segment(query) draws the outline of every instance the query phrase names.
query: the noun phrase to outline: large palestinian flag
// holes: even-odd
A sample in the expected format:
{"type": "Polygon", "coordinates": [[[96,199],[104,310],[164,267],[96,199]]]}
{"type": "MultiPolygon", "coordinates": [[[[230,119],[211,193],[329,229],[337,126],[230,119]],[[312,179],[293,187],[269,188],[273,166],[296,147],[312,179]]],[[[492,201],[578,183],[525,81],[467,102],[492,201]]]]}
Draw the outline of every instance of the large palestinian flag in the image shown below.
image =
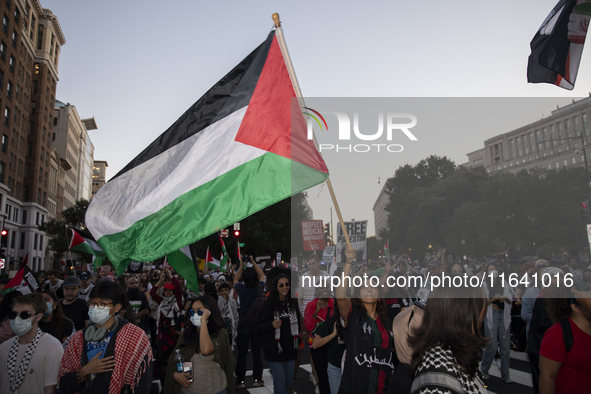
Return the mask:
{"type": "Polygon", "coordinates": [[[129,257],[137,261],[154,260],[205,237],[283,199],[323,182],[328,176],[327,167],[312,143],[307,138],[307,130],[275,32],[271,32],[265,41],[216,84],[180,117],[176,122],[97,192],[86,213],[86,224],[114,265],[129,257]]]}

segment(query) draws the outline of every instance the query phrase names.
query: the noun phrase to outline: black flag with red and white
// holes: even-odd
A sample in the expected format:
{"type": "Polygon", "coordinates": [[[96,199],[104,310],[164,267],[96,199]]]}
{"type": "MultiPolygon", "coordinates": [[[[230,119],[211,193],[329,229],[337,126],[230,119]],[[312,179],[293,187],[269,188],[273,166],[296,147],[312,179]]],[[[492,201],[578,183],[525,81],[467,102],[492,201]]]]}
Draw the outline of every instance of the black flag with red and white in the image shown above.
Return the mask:
{"type": "Polygon", "coordinates": [[[528,60],[527,77],[529,83],[547,83],[554,84],[565,89],[572,90],[576,79],[591,14],[591,3],[587,0],[560,0],[543,22],[530,44],[531,52],[528,60]]]}

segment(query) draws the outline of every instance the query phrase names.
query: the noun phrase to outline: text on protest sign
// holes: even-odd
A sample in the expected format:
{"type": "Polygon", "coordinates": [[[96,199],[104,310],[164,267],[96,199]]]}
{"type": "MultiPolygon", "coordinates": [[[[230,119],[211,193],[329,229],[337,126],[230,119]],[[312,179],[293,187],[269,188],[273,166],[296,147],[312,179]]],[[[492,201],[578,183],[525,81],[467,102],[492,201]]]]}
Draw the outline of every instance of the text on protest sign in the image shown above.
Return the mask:
{"type": "Polygon", "coordinates": [[[318,250],[323,250],[325,247],[324,233],[324,229],[322,220],[313,220],[309,221],[301,221],[303,243],[305,251],[318,250]]]}

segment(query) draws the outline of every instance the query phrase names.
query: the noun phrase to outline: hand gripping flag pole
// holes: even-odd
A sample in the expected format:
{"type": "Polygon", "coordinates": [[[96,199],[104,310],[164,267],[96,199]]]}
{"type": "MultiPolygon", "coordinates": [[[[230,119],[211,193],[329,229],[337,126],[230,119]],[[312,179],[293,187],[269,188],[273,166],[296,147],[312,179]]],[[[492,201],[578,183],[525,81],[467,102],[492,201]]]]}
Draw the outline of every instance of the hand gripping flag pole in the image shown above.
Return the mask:
{"type": "MultiPolygon", "coordinates": [[[[289,75],[301,108],[305,107],[305,105],[303,97],[287,47],[281,26],[281,22],[278,13],[274,13],[272,16],[276,30],[276,35],[289,75]]],[[[325,180],[334,205],[343,234],[347,243],[348,248],[353,249],[349,237],[347,230],[345,226],[337,200],[329,177],[325,180]]],[[[313,135],[313,141],[316,148],[318,151],[318,144],[315,135],[313,135]]]]}

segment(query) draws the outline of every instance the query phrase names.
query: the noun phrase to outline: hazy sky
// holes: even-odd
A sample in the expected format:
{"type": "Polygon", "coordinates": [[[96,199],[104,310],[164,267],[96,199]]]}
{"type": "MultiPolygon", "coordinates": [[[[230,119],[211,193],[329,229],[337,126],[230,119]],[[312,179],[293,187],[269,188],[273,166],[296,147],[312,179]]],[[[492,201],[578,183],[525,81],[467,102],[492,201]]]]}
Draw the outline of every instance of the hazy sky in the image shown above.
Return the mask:
{"type": "MultiPolygon", "coordinates": [[[[273,24],[271,14],[276,11],[280,14],[287,43],[303,94],[308,97],[497,97],[495,111],[484,111],[490,118],[473,117],[465,123],[462,106],[478,113],[476,102],[490,105],[486,100],[411,101],[410,107],[429,102],[433,109],[430,122],[417,123],[416,141],[404,140],[404,153],[385,155],[341,155],[327,153],[325,157],[345,219],[369,220],[368,235],[373,235],[373,205],[385,180],[402,164],[414,164],[432,154],[449,157],[459,164],[467,161],[466,153],[482,148],[484,140],[545,116],[556,106],[551,101],[522,113],[526,118],[515,121],[520,110],[508,117],[506,111],[516,108],[514,104],[503,106],[503,97],[580,97],[589,95],[591,77],[588,56],[584,53],[575,90],[567,91],[548,84],[527,84],[526,79],[527,59],[530,53],[529,43],[556,0],[537,0],[481,2],[428,0],[419,2],[385,1],[328,1],[320,2],[232,1],[216,2],[194,1],[67,1],[41,0],[42,7],[50,9],[58,18],[67,41],[61,50],[57,99],[75,105],[81,117],[95,117],[99,129],[89,132],[95,148],[95,159],[108,161],[107,176],[113,176],[167,128],[206,91],[265,39],[273,24]],[[448,121],[435,128],[439,106],[456,109],[448,121]]],[[[329,220],[329,192],[324,188],[311,189],[308,194],[316,219],[329,220]]]]}

